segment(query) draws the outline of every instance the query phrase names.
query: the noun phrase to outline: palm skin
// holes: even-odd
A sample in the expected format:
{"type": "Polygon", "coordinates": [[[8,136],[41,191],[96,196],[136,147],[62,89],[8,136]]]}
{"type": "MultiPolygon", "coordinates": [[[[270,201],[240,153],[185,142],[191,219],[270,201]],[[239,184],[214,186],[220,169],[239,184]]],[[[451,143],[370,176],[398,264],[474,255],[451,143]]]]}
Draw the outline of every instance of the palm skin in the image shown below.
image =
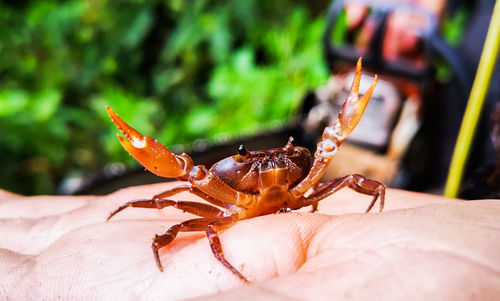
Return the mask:
{"type": "MultiPolygon", "coordinates": [[[[106,196],[48,196],[24,197],[2,192],[0,196],[0,272],[3,276],[0,285],[0,299],[117,299],[154,299],[175,300],[188,298],[211,299],[219,298],[236,299],[262,298],[273,299],[383,299],[388,300],[436,298],[466,300],[499,298],[500,292],[500,201],[492,200],[467,202],[389,189],[384,212],[363,214],[364,209],[371,198],[345,189],[321,201],[318,212],[311,214],[308,207],[299,212],[273,214],[242,221],[219,234],[227,258],[249,278],[252,284],[245,284],[215,259],[203,232],[183,233],[170,245],[159,251],[165,270],[162,274],[156,266],[150,247],[152,235],[168,230],[170,226],[193,216],[173,208],[158,210],[129,208],[107,223],[106,216],[125,201],[149,196],[179,184],[169,183],[127,188],[106,196]]],[[[196,200],[193,195],[184,192],[175,199],[196,200]]]]}

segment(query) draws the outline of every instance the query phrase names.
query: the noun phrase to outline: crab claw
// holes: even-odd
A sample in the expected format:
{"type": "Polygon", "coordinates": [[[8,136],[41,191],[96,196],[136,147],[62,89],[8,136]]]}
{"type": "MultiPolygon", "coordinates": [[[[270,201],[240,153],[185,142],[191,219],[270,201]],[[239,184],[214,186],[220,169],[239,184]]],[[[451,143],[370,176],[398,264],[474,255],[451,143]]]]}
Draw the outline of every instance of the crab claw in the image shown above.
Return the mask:
{"type": "Polygon", "coordinates": [[[159,176],[171,178],[183,177],[187,172],[186,169],[186,162],[183,158],[172,153],[167,147],[150,137],[144,136],[131,127],[120,118],[118,116],[109,106],[105,106],[109,115],[112,120],[127,139],[123,138],[121,135],[117,134],[120,142],[127,152],[143,165],[146,169],[159,176]]]}
{"type": "Polygon", "coordinates": [[[339,138],[343,140],[351,133],[358,123],[361,118],[376,85],[378,78],[376,74],[375,77],[371,85],[361,98],[359,96],[359,89],[361,76],[361,72],[362,58],[359,58],[357,62],[354,79],[351,87],[349,95],[342,107],[338,117],[338,120],[340,124],[340,129],[339,138]]]}

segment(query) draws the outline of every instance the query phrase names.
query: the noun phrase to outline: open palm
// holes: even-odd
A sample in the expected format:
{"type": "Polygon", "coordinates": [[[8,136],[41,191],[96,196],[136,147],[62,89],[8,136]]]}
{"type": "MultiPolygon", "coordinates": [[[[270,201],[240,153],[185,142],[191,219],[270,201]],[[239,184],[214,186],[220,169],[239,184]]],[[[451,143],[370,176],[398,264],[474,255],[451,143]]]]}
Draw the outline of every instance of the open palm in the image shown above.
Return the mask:
{"type": "MultiPolygon", "coordinates": [[[[150,247],[152,235],[161,234],[174,224],[194,217],[173,208],[159,210],[128,208],[106,223],[108,214],[122,204],[133,199],[149,197],[179,183],[168,183],[128,188],[107,196],[51,196],[25,197],[4,193],[0,194],[0,299],[152,299],[175,300],[193,297],[238,299],[336,299],[391,299],[436,297],[451,299],[492,299],[500,295],[500,200],[465,202],[388,189],[385,212],[362,214],[371,198],[344,189],[322,201],[317,213],[309,213],[307,208],[300,212],[274,214],[242,221],[219,234],[226,258],[253,283],[246,285],[214,258],[203,232],[181,233],[173,243],[159,251],[165,272],[159,272],[150,247]]],[[[183,192],[177,199],[194,200],[194,196],[183,192]]]]}

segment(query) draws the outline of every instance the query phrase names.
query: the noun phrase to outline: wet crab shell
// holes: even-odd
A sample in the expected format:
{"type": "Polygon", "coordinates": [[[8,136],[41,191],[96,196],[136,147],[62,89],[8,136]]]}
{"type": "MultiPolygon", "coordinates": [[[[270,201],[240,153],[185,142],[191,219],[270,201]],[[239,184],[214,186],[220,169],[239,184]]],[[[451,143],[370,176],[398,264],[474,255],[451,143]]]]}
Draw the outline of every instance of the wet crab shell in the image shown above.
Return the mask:
{"type": "Polygon", "coordinates": [[[281,186],[287,184],[289,188],[294,186],[304,179],[309,172],[311,167],[311,155],[308,149],[303,147],[294,147],[290,150],[285,147],[266,151],[259,151],[249,152],[245,155],[235,155],[224,159],[214,164],[210,170],[214,173],[233,189],[246,193],[257,194],[263,189],[276,185],[281,186]]]}

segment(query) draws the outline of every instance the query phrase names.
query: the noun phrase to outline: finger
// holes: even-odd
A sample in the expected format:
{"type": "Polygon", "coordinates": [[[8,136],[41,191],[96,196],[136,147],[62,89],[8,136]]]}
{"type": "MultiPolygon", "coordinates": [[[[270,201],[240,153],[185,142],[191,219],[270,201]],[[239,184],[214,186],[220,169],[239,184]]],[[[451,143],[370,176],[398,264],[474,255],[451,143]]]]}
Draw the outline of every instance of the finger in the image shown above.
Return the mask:
{"type": "Polygon", "coordinates": [[[350,29],[354,28],[360,25],[360,24],[368,11],[368,8],[364,5],[356,3],[350,3],[345,5],[346,17],[347,24],[350,29]]]}
{"type": "Polygon", "coordinates": [[[417,46],[419,39],[418,31],[425,25],[425,21],[414,17],[413,18],[411,13],[397,11],[389,17],[386,34],[384,40],[383,50],[382,50],[384,58],[393,61],[398,59],[409,52],[414,51],[417,46]]]}

